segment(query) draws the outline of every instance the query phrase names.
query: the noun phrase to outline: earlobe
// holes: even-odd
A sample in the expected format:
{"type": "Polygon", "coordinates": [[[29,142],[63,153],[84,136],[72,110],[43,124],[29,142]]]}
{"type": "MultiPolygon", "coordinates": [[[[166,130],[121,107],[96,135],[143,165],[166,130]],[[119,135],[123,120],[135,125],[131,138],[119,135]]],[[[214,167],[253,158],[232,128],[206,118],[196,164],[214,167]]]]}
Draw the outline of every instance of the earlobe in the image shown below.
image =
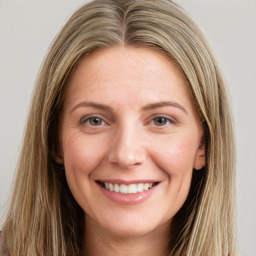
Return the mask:
{"type": "Polygon", "coordinates": [[[55,162],[62,165],[64,162],[63,156],[59,154],[54,154],[54,158],[55,162]]]}
{"type": "Polygon", "coordinates": [[[63,151],[62,147],[62,143],[59,141],[58,141],[54,144],[53,151],[53,158],[56,163],[63,165],[64,163],[63,151]]]}
{"type": "Polygon", "coordinates": [[[206,162],[206,155],[205,144],[204,139],[200,144],[198,149],[197,152],[195,161],[194,165],[194,169],[199,170],[203,168],[205,166],[206,162]]]}

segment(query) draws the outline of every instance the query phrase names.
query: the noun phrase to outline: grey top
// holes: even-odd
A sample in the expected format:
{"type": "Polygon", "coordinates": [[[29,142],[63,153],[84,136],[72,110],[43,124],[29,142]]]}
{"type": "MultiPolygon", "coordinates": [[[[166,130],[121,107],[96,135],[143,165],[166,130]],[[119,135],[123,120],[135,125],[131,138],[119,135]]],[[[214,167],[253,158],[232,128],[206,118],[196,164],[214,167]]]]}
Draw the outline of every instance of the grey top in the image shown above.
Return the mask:
{"type": "Polygon", "coordinates": [[[6,247],[5,238],[3,232],[0,231],[0,256],[9,256],[9,254],[6,247]]]}

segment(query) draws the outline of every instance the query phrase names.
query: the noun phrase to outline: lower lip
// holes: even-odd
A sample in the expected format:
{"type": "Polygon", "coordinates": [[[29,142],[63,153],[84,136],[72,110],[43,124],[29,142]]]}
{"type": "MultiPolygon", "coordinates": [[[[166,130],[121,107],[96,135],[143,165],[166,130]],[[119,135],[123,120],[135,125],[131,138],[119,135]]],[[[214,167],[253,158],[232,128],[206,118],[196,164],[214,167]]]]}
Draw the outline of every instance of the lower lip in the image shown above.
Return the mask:
{"type": "Polygon", "coordinates": [[[124,205],[133,205],[141,203],[145,201],[155,192],[156,188],[159,184],[146,191],[141,192],[132,194],[125,194],[117,192],[112,192],[102,187],[101,185],[97,184],[105,196],[107,197],[116,203],[124,205]]]}

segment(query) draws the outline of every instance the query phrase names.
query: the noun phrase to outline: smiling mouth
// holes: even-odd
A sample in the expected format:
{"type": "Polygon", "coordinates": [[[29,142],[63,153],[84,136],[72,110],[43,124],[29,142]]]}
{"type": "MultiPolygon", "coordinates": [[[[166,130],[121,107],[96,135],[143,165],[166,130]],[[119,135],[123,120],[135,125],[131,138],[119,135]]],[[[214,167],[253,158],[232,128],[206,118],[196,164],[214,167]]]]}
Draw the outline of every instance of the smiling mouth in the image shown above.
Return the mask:
{"type": "Polygon", "coordinates": [[[160,182],[146,183],[128,184],[130,185],[122,184],[113,184],[115,183],[97,181],[98,184],[105,189],[111,192],[114,192],[124,194],[135,194],[143,192],[149,190],[155,186],[157,186],[159,183],[160,182]]]}

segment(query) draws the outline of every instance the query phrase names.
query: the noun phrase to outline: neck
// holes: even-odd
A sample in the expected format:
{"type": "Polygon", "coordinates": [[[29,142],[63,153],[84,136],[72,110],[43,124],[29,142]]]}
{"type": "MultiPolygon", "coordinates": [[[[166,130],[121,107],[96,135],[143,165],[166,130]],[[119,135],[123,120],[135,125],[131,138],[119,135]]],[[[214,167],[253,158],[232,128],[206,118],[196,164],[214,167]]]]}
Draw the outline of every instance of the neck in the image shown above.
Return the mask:
{"type": "Polygon", "coordinates": [[[166,223],[159,227],[155,230],[150,232],[150,233],[134,237],[121,237],[110,233],[100,226],[95,228],[95,224],[93,220],[86,218],[86,224],[84,246],[83,252],[82,256],[97,256],[99,255],[110,256],[165,256],[170,255],[168,254],[170,231],[170,223],[166,223]]]}

